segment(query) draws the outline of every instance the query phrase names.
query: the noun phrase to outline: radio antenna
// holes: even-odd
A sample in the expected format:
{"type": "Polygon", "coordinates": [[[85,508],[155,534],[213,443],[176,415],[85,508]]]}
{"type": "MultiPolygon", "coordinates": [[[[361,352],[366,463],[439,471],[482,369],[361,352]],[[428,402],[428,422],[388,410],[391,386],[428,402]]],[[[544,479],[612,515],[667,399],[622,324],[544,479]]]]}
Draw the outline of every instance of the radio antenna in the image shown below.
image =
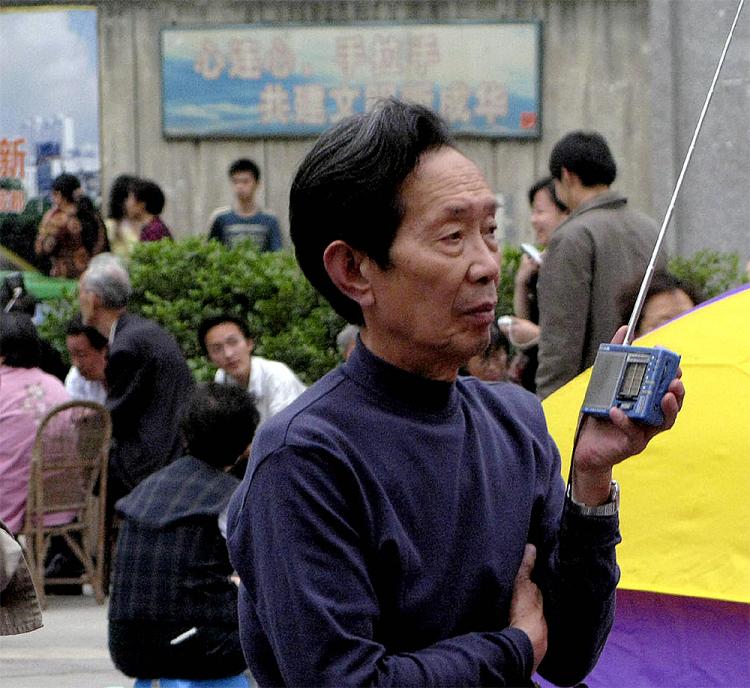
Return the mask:
{"type": "Polygon", "coordinates": [[[656,260],[674,209],[676,199],[679,192],[707,111],[722,67],[738,21],[745,0],[740,0],[736,13],[725,43],[691,141],[659,232],[655,246],[642,283],[629,321],[624,343],[626,345],[630,345],[634,338],[635,328],[640,316],[644,301],[652,280],[656,260]]]}

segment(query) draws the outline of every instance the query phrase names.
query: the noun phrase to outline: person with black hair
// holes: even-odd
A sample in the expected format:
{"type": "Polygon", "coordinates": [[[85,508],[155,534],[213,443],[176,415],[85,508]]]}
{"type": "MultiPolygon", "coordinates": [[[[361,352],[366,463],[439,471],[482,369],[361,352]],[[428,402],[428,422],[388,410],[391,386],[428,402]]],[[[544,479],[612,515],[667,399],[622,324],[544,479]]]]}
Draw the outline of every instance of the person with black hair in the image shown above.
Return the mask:
{"type": "Polygon", "coordinates": [[[251,395],[236,387],[209,383],[196,388],[184,410],[181,424],[186,454],[148,477],[115,505],[121,521],[114,560],[109,616],[109,648],[114,663],[125,675],[141,678],[215,679],[240,674],[246,667],[240,644],[237,611],[237,585],[230,579],[233,572],[222,530],[225,508],[239,480],[228,472],[251,443],[259,418],[251,395]]]}
{"type": "Polygon", "coordinates": [[[81,226],[81,240],[84,247],[88,253],[90,258],[101,253],[109,251],[110,246],[104,222],[99,212],[89,197],[83,195],[78,198],[76,206],[76,216],[81,226]]]}
{"type": "MultiPolygon", "coordinates": [[[[614,158],[604,137],[596,132],[575,131],[566,135],[554,146],[548,161],[558,198],[571,210],[569,217],[552,233],[539,273],[538,293],[540,335],[536,381],[537,393],[543,399],[593,364],[600,344],[608,342],[622,324],[618,302],[624,288],[645,274],[657,237],[657,226],[654,220],[631,208],[624,196],[610,189],[616,178],[617,168],[614,158]]],[[[666,254],[661,251],[657,267],[666,268],[666,254]]]]}
{"type": "Polygon", "coordinates": [[[74,175],[63,173],[54,180],[52,187],[53,206],[42,218],[35,243],[35,253],[40,256],[48,256],[51,262],[50,275],[56,277],[77,278],[86,268],[91,257],[108,249],[108,242],[103,221],[90,199],[82,194],[80,182],[74,175]]]}
{"type": "MultiPolygon", "coordinates": [[[[518,383],[531,392],[536,392],[535,379],[538,359],[539,319],[537,284],[540,265],[543,258],[540,252],[538,259],[523,252],[514,279],[513,306],[514,312],[507,323],[500,327],[516,350],[509,367],[509,374],[512,380],[518,383]]],[[[536,181],[528,191],[528,198],[531,209],[531,222],[536,238],[536,244],[542,251],[548,244],[552,234],[568,215],[568,208],[557,198],[553,178],[549,176],[536,181]]]]}
{"type": "Polygon", "coordinates": [[[203,352],[218,369],[214,379],[216,383],[235,385],[247,390],[255,399],[261,423],[279,412],[305,391],[306,387],[291,369],[284,363],[252,355],[255,343],[245,320],[229,314],[220,314],[205,318],[200,324],[198,330],[198,341],[203,352]]]}
{"type": "Polygon", "coordinates": [[[463,375],[470,375],[478,379],[490,382],[503,382],[508,381],[509,377],[508,367],[510,351],[510,343],[508,339],[495,322],[490,327],[490,341],[486,349],[469,359],[465,365],[458,371],[463,375]]]}
{"type": "Polygon", "coordinates": [[[322,134],[298,168],[290,193],[291,236],[302,272],[342,317],[363,327],[348,361],[330,372],[258,429],[245,478],[230,502],[227,521],[230,556],[240,578],[239,612],[243,649],[253,676],[261,686],[531,686],[533,671],[560,685],[577,684],[596,663],[612,623],[617,580],[618,488],[612,481],[611,466],[642,450],[655,434],[672,426],[685,391],[680,380],[673,380],[662,402],[666,422],[659,428],[640,428],[615,408],[609,421],[587,418],[579,435],[568,489],[562,479],[559,453],[549,435],[538,398],[515,384],[492,384],[457,374],[460,367],[488,346],[498,296],[500,248],[496,236],[496,197],[476,164],[458,150],[444,121],[426,107],[389,99],[368,112],[345,119],[322,134]]]}
{"type": "MultiPolygon", "coordinates": [[[[640,337],[684,313],[703,301],[704,297],[695,286],[669,272],[657,271],[653,274],[635,329],[635,336],[640,337]]],[[[628,322],[633,309],[641,286],[641,279],[627,287],[621,296],[622,320],[628,322]]]]}
{"type": "Polygon", "coordinates": [[[232,207],[221,207],[214,210],[209,220],[208,238],[217,240],[231,247],[242,241],[252,240],[259,251],[276,251],[282,248],[281,234],[278,221],[274,215],[259,208],[256,199],[256,195],[261,176],[259,167],[253,160],[242,158],[233,162],[228,169],[228,175],[231,182],[234,196],[234,203],[232,207]]]}
{"type": "Polygon", "coordinates": [[[66,328],[66,344],[72,365],[65,378],[65,387],[72,398],[93,401],[105,405],[107,394],[105,372],[107,363],[108,343],[107,338],[92,326],[84,324],[79,313],[68,324],[66,328]]]}
{"type": "Polygon", "coordinates": [[[160,216],[165,206],[165,196],[160,186],[154,182],[150,180],[136,178],[129,183],[128,194],[125,201],[125,210],[127,218],[133,226],[138,228],[140,241],[145,242],[173,238],[169,228],[165,225],[160,216]]]}
{"type": "MultiPolygon", "coordinates": [[[[37,313],[38,301],[34,295],[27,291],[22,273],[17,272],[8,274],[0,285],[0,305],[4,312],[26,313],[33,321],[37,313]]],[[[40,347],[40,355],[38,368],[64,382],[70,368],[58,350],[48,341],[40,336],[38,339],[40,347]]]]}
{"type": "MultiPolygon", "coordinates": [[[[71,399],[60,380],[44,372],[39,368],[40,352],[40,341],[34,324],[27,314],[16,312],[0,313],[0,520],[4,521],[12,533],[19,533],[23,525],[31,466],[32,452],[38,425],[49,410],[71,399]]],[[[51,525],[66,523],[72,519],[72,514],[49,514],[44,523],[51,525]]]]}
{"type": "Polygon", "coordinates": [[[111,248],[111,252],[125,261],[129,260],[135,246],[139,240],[139,228],[134,227],[133,223],[126,217],[125,208],[125,202],[129,193],[130,187],[137,179],[134,175],[120,175],[114,179],[110,188],[107,218],[105,222],[108,237],[111,248]]]}

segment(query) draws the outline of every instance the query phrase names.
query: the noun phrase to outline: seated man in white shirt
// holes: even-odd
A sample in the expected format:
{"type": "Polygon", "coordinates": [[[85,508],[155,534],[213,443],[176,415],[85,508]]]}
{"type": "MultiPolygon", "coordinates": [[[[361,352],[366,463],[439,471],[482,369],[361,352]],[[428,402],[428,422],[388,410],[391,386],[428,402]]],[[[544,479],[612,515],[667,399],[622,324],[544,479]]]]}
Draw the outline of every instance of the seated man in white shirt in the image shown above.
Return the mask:
{"type": "Polygon", "coordinates": [[[199,343],[211,362],[219,368],[214,378],[216,382],[239,385],[254,396],[261,423],[287,406],[307,388],[290,368],[283,363],[251,355],[254,348],[254,341],[251,336],[246,321],[231,315],[220,315],[204,319],[198,330],[199,343]]]}
{"type": "Polygon", "coordinates": [[[97,330],[91,326],[84,325],[79,314],[69,322],[66,331],[66,344],[72,364],[65,380],[65,388],[72,398],[86,400],[104,404],[107,394],[105,383],[105,370],[107,362],[108,344],[107,339],[97,330]]]}

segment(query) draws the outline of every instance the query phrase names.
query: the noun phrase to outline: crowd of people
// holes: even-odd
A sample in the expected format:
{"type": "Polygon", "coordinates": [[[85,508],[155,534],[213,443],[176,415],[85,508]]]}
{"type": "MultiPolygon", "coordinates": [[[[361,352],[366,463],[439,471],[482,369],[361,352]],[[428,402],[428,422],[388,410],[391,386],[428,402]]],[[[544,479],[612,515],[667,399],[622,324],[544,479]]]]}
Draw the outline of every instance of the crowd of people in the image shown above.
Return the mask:
{"type": "MultiPolygon", "coordinates": [[[[167,201],[163,189],[155,181],[127,174],[116,176],[110,187],[106,219],[83,192],[80,181],[75,175],[63,173],[54,179],[51,193],[52,207],[43,215],[33,249],[43,268],[49,263],[47,271],[51,276],[77,279],[85,270],[92,257],[102,252],[111,252],[127,262],[138,243],[174,238],[161,216],[167,201]]],[[[257,163],[247,158],[239,158],[229,166],[228,175],[232,187],[233,205],[219,207],[212,212],[207,223],[207,236],[231,247],[242,241],[251,240],[260,251],[276,251],[282,249],[282,237],[277,217],[259,206],[257,196],[261,173],[257,163]]]]}
{"type": "MultiPolygon", "coordinates": [[[[67,325],[66,343],[72,366],[56,376],[42,370],[42,343],[29,314],[14,307],[0,317],[0,518],[12,536],[21,530],[35,428],[51,407],[75,397],[103,403],[113,420],[107,487],[107,530],[113,546],[108,642],[114,663],[126,674],[140,678],[220,679],[250,671],[259,685],[530,685],[533,672],[567,685],[583,680],[600,655],[614,616],[619,490],[611,470],[675,422],[685,391],[675,378],[662,402],[665,421],[658,429],[636,425],[615,408],[608,422],[588,418],[578,437],[569,485],[560,476],[560,457],[546,427],[538,396],[546,396],[591,364],[599,343],[623,340],[621,326],[655,239],[654,223],[626,206],[626,199],[609,188],[616,176],[615,162],[602,136],[574,131],[553,147],[549,174],[528,191],[539,254],[524,255],[515,279],[514,315],[495,322],[500,270],[494,195],[477,166],[460,152],[442,119],[426,108],[390,99],[365,115],[357,115],[324,133],[301,164],[290,190],[291,237],[302,272],[349,324],[336,340],[343,363],[308,388],[286,364],[254,355],[254,334],[243,319],[221,312],[205,319],[195,333],[201,349],[217,370],[214,382],[197,386],[176,340],[158,324],[128,311],[131,285],[126,262],[137,242],[171,238],[161,218],[165,196],[156,183],[123,175],[112,184],[107,222],[83,220],[90,209],[66,174],[40,227],[37,250],[52,258],[53,274],[78,278],[80,313],[67,325]]],[[[251,160],[239,159],[228,170],[235,203],[212,213],[206,235],[230,246],[248,238],[264,251],[282,247],[278,221],[255,203],[260,170],[251,160]]],[[[642,332],[701,298],[660,272],[643,313],[642,332]]]]}

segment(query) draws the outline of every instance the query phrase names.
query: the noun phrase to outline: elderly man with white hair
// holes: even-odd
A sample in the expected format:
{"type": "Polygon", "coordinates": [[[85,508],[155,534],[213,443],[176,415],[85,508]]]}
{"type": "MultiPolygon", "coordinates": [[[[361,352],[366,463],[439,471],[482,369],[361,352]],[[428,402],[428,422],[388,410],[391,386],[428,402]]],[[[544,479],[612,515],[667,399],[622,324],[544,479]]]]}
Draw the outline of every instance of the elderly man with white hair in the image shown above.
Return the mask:
{"type": "Polygon", "coordinates": [[[192,375],[176,340],[156,323],[126,311],[131,291],[129,275],[119,258],[107,253],[95,257],[79,280],[79,298],[82,317],[85,324],[94,327],[109,340],[109,356],[105,373],[108,391],[105,403],[112,416],[113,431],[108,488],[110,503],[130,492],[141,480],[179,456],[182,449],[179,428],[181,411],[194,386],[192,375]]]}

